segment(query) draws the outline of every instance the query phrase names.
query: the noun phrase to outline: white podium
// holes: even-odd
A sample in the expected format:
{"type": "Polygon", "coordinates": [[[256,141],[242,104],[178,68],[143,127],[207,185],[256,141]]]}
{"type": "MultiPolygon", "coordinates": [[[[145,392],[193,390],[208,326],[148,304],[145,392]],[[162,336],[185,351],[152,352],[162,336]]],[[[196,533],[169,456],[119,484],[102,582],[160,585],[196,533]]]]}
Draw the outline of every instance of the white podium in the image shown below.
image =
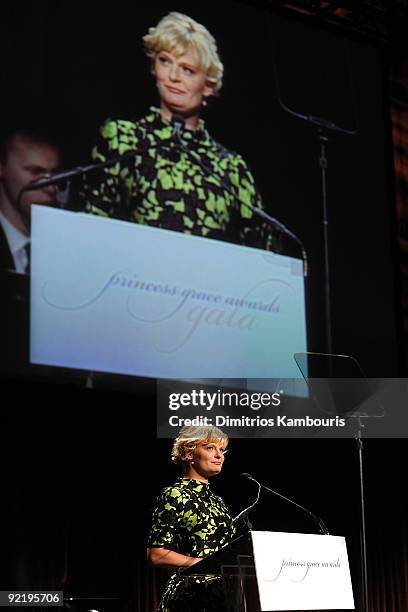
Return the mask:
{"type": "Polygon", "coordinates": [[[308,610],[355,610],[345,537],[323,535],[251,531],[255,567],[261,607],[261,611],[308,610]]]}
{"type": "Polygon", "coordinates": [[[306,334],[303,261],[256,249],[132,223],[33,205],[32,212],[30,360],[34,363],[80,369],[161,378],[300,378],[292,354],[306,351],[306,334]]]}
{"type": "Polygon", "coordinates": [[[263,612],[305,610],[355,610],[345,537],[336,536],[260,531],[250,531],[247,535],[239,537],[228,546],[189,568],[180,572],[181,576],[220,576],[224,581],[228,612],[263,612]],[[253,593],[254,575],[256,576],[256,594],[253,593]]]}

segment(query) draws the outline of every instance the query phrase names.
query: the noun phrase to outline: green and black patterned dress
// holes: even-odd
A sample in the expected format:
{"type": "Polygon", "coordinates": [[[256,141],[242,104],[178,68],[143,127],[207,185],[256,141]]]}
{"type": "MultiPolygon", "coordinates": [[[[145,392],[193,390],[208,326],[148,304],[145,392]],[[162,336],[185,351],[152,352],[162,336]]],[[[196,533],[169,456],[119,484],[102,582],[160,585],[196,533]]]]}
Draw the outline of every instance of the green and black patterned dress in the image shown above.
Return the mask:
{"type": "MultiPolygon", "coordinates": [[[[192,557],[202,557],[217,551],[227,545],[233,538],[235,531],[230,513],[222,498],[213,493],[209,484],[186,478],[179,478],[174,485],[164,489],[158,498],[153,514],[152,525],[147,544],[150,547],[162,547],[192,557]]],[[[168,581],[157,612],[188,612],[192,610],[199,612],[220,612],[225,610],[225,595],[222,580],[217,577],[180,578],[175,572],[168,581]]]]}
{"type": "Polygon", "coordinates": [[[245,203],[262,208],[262,202],[249,169],[240,155],[230,152],[212,139],[201,120],[197,130],[182,129],[181,136],[184,144],[190,153],[188,154],[175,142],[173,125],[164,119],[158,109],[151,108],[149,114],[137,122],[126,120],[107,120],[101,128],[92,156],[95,161],[105,161],[117,155],[137,149],[140,153],[94,175],[89,175],[89,182],[84,188],[82,195],[86,212],[206,237],[224,240],[270,250],[274,248],[274,241],[269,228],[257,218],[245,203]],[[226,191],[218,181],[218,177],[224,181],[236,196],[226,191]],[[199,156],[206,169],[200,167],[193,155],[199,156]]]}

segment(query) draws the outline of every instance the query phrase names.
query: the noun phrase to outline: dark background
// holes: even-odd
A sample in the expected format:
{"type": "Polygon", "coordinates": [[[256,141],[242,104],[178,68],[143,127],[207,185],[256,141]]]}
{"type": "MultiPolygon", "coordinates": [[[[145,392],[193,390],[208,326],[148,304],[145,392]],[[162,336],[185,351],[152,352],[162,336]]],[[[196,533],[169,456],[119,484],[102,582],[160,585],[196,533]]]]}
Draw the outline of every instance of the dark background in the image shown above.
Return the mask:
{"type": "MultiPolygon", "coordinates": [[[[57,401],[53,409],[42,407],[31,412],[15,409],[11,425],[4,429],[5,466],[3,484],[5,488],[6,514],[2,522],[2,552],[8,551],[8,570],[2,573],[1,588],[63,588],[65,594],[78,597],[117,597],[116,610],[152,610],[166,572],[148,570],[145,560],[145,543],[154,499],[160,489],[174,480],[177,473],[170,460],[171,440],[155,440],[155,420],[153,408],[144,397],[93,390],[83,395],[84,405],[74,406],[79,397],[68,394],[67,408],[57,401]],[[101,410],[106,402],[111,409],[101,410]]],[[[255,498],[256,486],[238,477],[241,472],[247,472],[323,517],[331,534],[346,536],[357,609],[361,611],[359,471],[356,442],[352,440],[266,440],[231,440],[223,473],[210,484],[214,491],[223,496],[235,515],[255,498]]],[[[407,538],[405,482],[406,442],[401,439],[389,440],[371,439],[364,442],[364,460],[369,576],[371,604],[369,610],[389,610],[401,612],[406,609],[407,583],[407,538]]],[[[313,522],[300,510],[265,492],[252,516],[253,528],[277,531],[317,532],[313,522]]]]}
{"type": "MultiPolygon", "coordinates": [[[[144,9],[117,7],[104,12],[87,5],[62,14],[57,6],[46,2],[47,11],[31,6],[20,16],[18,9],[8,9],[4,23],[4,54],[8,61],[4,80],[13,114],[27,108],[41,107],[60,133],[68,167],[88,162],[97,129],[106,117],[139,118],[158,101],[147,58],[143,54],[142,35],[170,10],[182,11],[203,22],[215,36],[226,71],[220,98],[212,101],[204,116],[212,135],[230,149],[240,152],[251,167],[268,212],[277,217],[304,240],[311,271],[306,281],[309,351],[325,351],[322,205],[317,128],[286,113],[278,102],[276,83],[278,79],[282,101],[301,113],[319,115],[344,127],[358,128],[356,137],[330,132],[328,148],[328,207],[330,245],[333,351],[355,356],[369,376],[394,376],[402,372],[400,336],[401,317],[397,307],[397,238],[392,183],[392,163],[388,115],[383,94],[383,62],[380,50],[356,40],[350,40],[250,7],[247,3],[226,1],[221,12],[217,5],[200,2],[152,2],[144,9]]],[[[284,253],[300,256],[297,246],[284,238],[284,253]]]]}
{"type": "MultiPolygon", "coordinates": [[[[327,34],[250,8],[246,4],[225,1],[222,5],[205,3],[150,3],[139,10],[120,3],[108,9],[86,5],[63,12],[54,4],[3,9],[2,42],[4,99],[11,117],[22,109],[41,107],[57,127],[65,148],[65,165],[87,162],[97,128],[106,117],[141,117],[156,99],[155,88],[142,49],[141,36],[170,10],[180,10],[203,22],[215,36],[227,72],[220,98],[212,102],[205,115],[211,134],[230,149],[240,151],[252,169],[268,211],[302,237],[310,259],[310,275],[307,279],[309,350],[324,350],[321,195],[318,139],[315,128],[285,113],[278,103],[275,76],[277,72],[284,100],[298,111],[319,114],[347,127],[357,125],[358,136],[330,135],[328,184],[334,351],[355,356],[369,376],[394,376],[401,372],[395,255],[396,237],[390,170],[392,163],[387,113],[384,102],[383,61],[381,51],[357,40],[327,39],[327,34]]],[[[154,383],[97,377],[94,390],[61,379],[54,373],[49,383],[8,376],[3,382],[2,461],[5,487],[2,522],[2,588],[61,588],[76,596],[114,596],[130,603],[130,610],[153,610],[160,578],[145,567],[144,542],[154,496],[176,476],[168,458],[171,441],[156,440],[154,383]],[[100,388],[122,386],[124,393],[100,388]]],[[[239,479],[239,472],[248,471],[322,516],[332,533],[347,536],[356,599],[360,593],[359,489],[356,444],[354,440],[261,440],[234,440],[224,473],[213,485],[237,513],[254,494],[250,484],[239,479]]],[[[405,611],[408,591],[406,523],[407,507],[404,497],[405,440],[367,440],[365,454],[371,610],[405,611]]],[[[297,510],[265,495],[254,518],[254,527],[302,532],[315,529],[297,510]]],[[[297,254],[292,244],[285,243],[288,254],[297,254]]]]}

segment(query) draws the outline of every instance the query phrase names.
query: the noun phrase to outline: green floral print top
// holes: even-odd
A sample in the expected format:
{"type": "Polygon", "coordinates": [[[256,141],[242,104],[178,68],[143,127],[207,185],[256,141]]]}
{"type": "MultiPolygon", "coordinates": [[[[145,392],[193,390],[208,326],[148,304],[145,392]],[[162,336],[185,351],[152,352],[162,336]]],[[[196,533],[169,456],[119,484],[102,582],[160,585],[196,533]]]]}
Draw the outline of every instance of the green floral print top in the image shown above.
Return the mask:
{"type": "Polygon", "coordinates": [[[89,176],[82,195],[86,212],[206,237],[272,250],[274,245],[270,230],[244,203],[262,208],[262,202],[249,169],[241,156],[229,151],[212,139],[201,120],[198,129],[194,131],[183,129],[180,136],[189,154],[175,141],[173,125],[162,117],[159,109],[151,108],[149,114],[137,122],[126,120],[107,120],[100,130],[98,140],[92,152],[93,160],[102,162],[131,151],[138,151],[134,156],[127,157],[108,168],[89,176]],[[225,183],[235,196],[225,190],[219,179],[225,183]],[[200,167],[194,156],[198,156],[205,168],[200,167]]]}
{"type": "MultiPolygon", "coordinates": [[[[157,500],[153,514],[152,525],[147,544],[150,547],[161,547],[194,557],[204,557],[228,545],[234,537],[235,531],[231,515],[224,501],[212,492],[210,484],[185,478],[179,478],[174,485],[164,488],[157,500]]],[[[190,610],[224,610],[224,592],[221,579],[217,577],[184,578],[175,573],[169,578],[157,612],[178,612],[190,610]]]]}

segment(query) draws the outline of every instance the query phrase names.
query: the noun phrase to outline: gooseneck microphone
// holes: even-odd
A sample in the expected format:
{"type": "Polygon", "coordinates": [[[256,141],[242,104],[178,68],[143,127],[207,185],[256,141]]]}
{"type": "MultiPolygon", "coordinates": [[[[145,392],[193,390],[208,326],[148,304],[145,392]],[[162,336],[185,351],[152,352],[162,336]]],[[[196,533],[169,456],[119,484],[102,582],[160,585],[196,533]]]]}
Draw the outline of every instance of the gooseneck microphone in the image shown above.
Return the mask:
{"type": "MultiPolygon", "coordinates": [[[[71,169],[56,173],[51,176],[46,176],[30,183],[24,186],[21,192],[37,190],[56,185],[61,182],[80,176],[85,176],[89,173],[107,168],[129,158],[131,158],[153,148],[150,142],[146,147],[142,147],[130,150],[125,153],[116,155],[104,162],[100,162],[84,166],[77,166],[71,169]]],[[[172,123],[174,127],[174,134],[179,142],[181,133],[184,127],[185,123],[184,117],[179,114],[172,114],[172,123]]],[[[164,144],[162,148],[166,148],[164,144]]]]}
{"type": "Polygon", "coordinates": [[[236,201],[250,209],[254,214],[268,222],[282,233],[287,235],[298,244],[301,250],[304,264],[304,276],[307,276],[308,266],[307,254],[303,243],[299,237],[290,230],[282,223],[275,218],[271,216],[262,209],[242,200],[221,177],[215,175],[212,169],[203,163],[199,155],[194,151],[189,149],[183,141],[182,136],[182,132],[185,126],[185,119],[180,113],[173,113],[171,121],[174,128],[173,137],[177,142],[185,153],[195,160],[195,161],[207,174],[216,179],[219,185],[228,193],[233,196],[236,201]]]}
{"type": "MultiPolygon", "coordinates": [[[[116,155],[103,162],[99,162],[83,166],[77,166],[71,169],[56,173],[51,176],[46,176],[30,183],[24,186],[19,195],[20,198],[22,194],[27,191],[39,190],[49,186],[53,186],[70,179],[80,176],[85,176],[89,174],[109,167],[141,154],[155,148],[164,150],[169,148],[167,142],[154,147],[150,142],[145,146],[138,147],[137,149],[132,149],[124,153],[116,155]]],[[[183,129],[184,123],[184,118],[177,114],[178,122],[174,121],[175,130],[178,134],[183,129]]]]}
{"type": "MultiPolygon", "coordinates": [[[[84,177],[91,173],[105,169],[118,163],[121,163],[125,160],[130,159],[154,148],[150,142],[148,145],[127,151],[126,153],[118,154],[103,162],[99,162],[83,166],[78,166],[68,170],[53,174],[52,176],[46,176],[37,180],[27,184],[20,190],[17,201],[17,204],[20,209],[20,203],[24,192],[38,190],[51,186],[57,185],[62,182],[80,176],[84,177]]],[[[158,148],[167,149],[168,145],[164,144],[158,148]]]]}
{"type": "Polygon", "coordinates": [[[245,479],[250,480],[256,483],[259,487],[258,492],[258,499],[260,489],[263,488],[268,491],[303,510],[305,512],[311,517],[318,527],[320,532],[325,535],[330,535],[328,529],[323,520],[318,516],[303,506],[291,499],[274,490],[259,482],[251,475],[247,473],[242,473],[240,476],[245,479]]]}
{"type": "Polygon", "coordinates": [[[46,187],[56,185],[61,182],[81,175],[85,176],[91,172],[106,168],[133,156],[135,156],[141,152],[141,150],[130,150],[123,154],[117,155],[104,162],[100,162],[84,166],[78,166],[69,170],[56,173],[49,177],[45,177],[28,184],[21,190],[22,192],[42,189],[46,187]]]}
{"type": "MultiPolygon", "coordinates": [[[[83,166],[77,166],[71,169],[56,173],[51,176],[46,176],[30,183],[24,186],[19,195],[27,191],[39,190],[51,186],[57,185],[62,182],[80,176],[85,176],[92,172],[104,169],[114,165],[122,161],[140,154],[153,148],[150,142],[147,146],[130,150],[125,153],[116,155],[103,162],[100,162],[83,166]]],[[[174,134],[179,142],[181,133],[185,124],[184,116],[175,113],[172,117],[172,123],[174,127],[174,134]]],[[[167,148],[164,144],[162,148],[167,148]]]]}
{"type": "Polygon", "coordinates": [[[94,168],[91,166],[81,167],[79,166],[72,169],[65,171],[60,172],[50,175],[46,176],[26,185],[21,191],[26,191],[39,190],[47,187],[56,185],[61,182],[65,181],[80,175],[85,174],[94,168]]]}
{"type": "MultiPolygon", "coordinates": [[[[256,498],[254,502],[249,506],[240,512],[237,516],[233,518],[233,523],[237,523],[241,520],[246,520],[247,523],[249,528],[251,528],[251,526],[249,522],[247,517],[249,513],[252,509],[258,502],[260,496],[261,486],[258,482],[258,489],[256,498]]],[[[247,477],[251,478],[249,474],[244,473],[239,476],[243,477],[247,478],[247,477]]]]}
{"type": "Polygon", "coordinates": [[[22,196],[25,192],[30,191],[39,190],[50,186],[54,186],[67,180],[80,176],[86,177],[85,176],[92,172],[107,168],[130,157],[136,156],[140,151],[132,150],[121,155],[117,155],[104,162],[100,162],[84,166],[78,166],[72,169],[56,173],[50,177],[43,177],[24,186],[19,192],[17,200],[17,206],[20,210],[22,196]]]}

